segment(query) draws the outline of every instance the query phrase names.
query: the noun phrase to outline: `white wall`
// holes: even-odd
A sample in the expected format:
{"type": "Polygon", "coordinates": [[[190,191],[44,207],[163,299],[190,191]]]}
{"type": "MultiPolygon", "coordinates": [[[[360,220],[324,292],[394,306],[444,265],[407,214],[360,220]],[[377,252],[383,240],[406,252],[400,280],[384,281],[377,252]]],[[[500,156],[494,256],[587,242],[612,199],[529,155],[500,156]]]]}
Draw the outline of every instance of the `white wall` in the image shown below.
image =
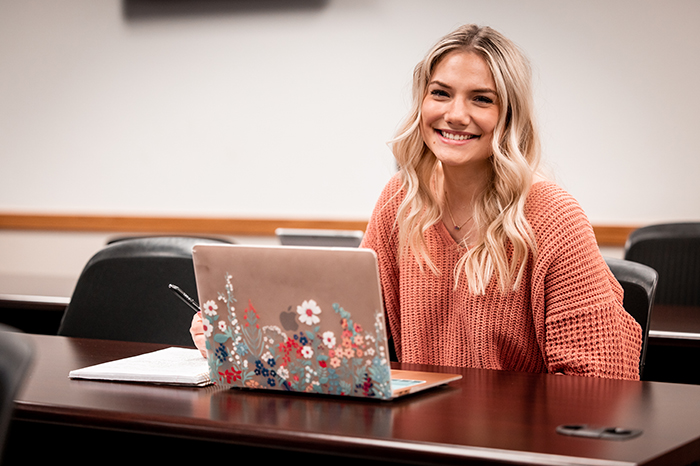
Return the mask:
{"type": "MultiPolygon", "coordinates": [[[[700,218],[700,159],[694,142],[700,126],[700,2],[693,0],[507,0],[498,1],[444,0],[176,0],[0,0],[0,212],[185,215],[349,219],[367,219],[381,188],[393,172],[393,162],[386,144],[406,111],[412,68],[437,38],[466,21],[491,25],[521,45],[533,62],[546,159],[560,183],[580,200],[593,223],[626,225],[700,218]],[[168,10],[140,16],[138,10],[160,3],[168,10]],[[186,6],[199,5],[193,14],[167,14],[186,6]]],[[[4,235],[0,237],[0,263],[10,259],[1,252],[18,249],[4,235]]]]}
{"type": "Polygon", "coordinates": [[[560,183],[578,197],[594,223],[629,224],[700,217],[700,162],[694,141],[700,122],[700,2],[693,0],[571,0],[455,1],[359,0],[274,1],[271,8],[244,8],[261,2],[233,0],[207,1],[217,14],[135,16],[126,14],[154,0],[1,0],[0,5],[0,156],[3,178],[0,188],[0,211],[200,215],[366,219],[383,184],[394,170],[387,144],[407,108],[411,68],[437,38],[465,21],[493,25],[522,46],[533,61],[546,155],[560,183]]]}

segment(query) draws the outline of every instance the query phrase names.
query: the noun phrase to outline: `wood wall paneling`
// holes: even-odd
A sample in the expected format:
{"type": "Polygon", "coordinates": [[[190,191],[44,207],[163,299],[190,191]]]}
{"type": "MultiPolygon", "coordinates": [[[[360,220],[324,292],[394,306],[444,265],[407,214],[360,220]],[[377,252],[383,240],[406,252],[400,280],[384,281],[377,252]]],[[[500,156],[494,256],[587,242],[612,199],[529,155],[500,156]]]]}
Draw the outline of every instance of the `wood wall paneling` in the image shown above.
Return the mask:
{"type": "MultiPolygon", "coordinates": [[[[225,218],[169,217],[122,216],[33,214],[10,213],[12,214],[0,214],[0,229],[56,231],[121,232],[175,234],[213,234],[267,236],[273,236],[276,228],[332,229],[339,230],[366,230],[367,220],[335,220],[289,219],[225,218]]],[[[637,226],[619,226],[593,225],[598,243],[602,246],[624,246],[627,238],[637,226]]]]}

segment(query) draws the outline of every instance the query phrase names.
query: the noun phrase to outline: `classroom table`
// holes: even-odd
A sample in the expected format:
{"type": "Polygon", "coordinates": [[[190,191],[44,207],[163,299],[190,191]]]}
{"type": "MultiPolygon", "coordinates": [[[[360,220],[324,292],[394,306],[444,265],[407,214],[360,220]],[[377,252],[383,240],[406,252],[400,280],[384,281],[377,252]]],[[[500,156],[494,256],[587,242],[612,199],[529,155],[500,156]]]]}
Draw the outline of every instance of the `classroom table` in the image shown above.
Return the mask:
{"type": "Polygon", "coordinates": [[[42,306],[54,309],[64,308],[69,303],[77,278],[65,276],[55,276],[51,275],[39,276],[0,273],[0,301],[12,302],[17,306],[23,306],[34,309],[42,306]]]}
{"type": "MultiPolygon", "coordinates": [[[[9,464],[21,464],[27,451],[55,462],[64,457],[74,463],[93,461],[96,454],[103,458],[129,457],[137,447],[144,451],[132,457],[141,464],[163,458],[165,452],[185,465],[188,452],[211,457],[209,463],[232,462],[239,454],[251,455],[253,461],[296,463],[323,460],[323,464],[354,463],[475,464],[559,464],[634,465],[688,464],[700,459],[700,386],[486,370],[434,367],[430,369],[463,374],[462,380],[432,390],[392,401],[209,387],[198,388],[76,380],[67,378],[70,370],[158,349],[163,345],[83,339],[28,334],[37,354],[29,377],[17,398],[10,439],[9,464]],[[583,425],[642,430],[638,437],[622,440],[575,437],[556,432],[559,425],[583,425]],[[94,448],[98,453],[79,454],[94,448]]],[[[397,369],[429,369],[420,365],[394,364],[397,369]]]]}
{"type": "Polygon", "coordinates": [[[651,318],[649,337],[658,344],[672,344],[686,346],[700,346],[700,306],[691,306],[660,304],[654,304],[652,311],[651,318]]]}
{"type": "Polygon", "coordinates": [[[700,385],[700,307],[662,304],[654,304],[652,311],[646,358],[646,365],[643,376],[645,380],[695,384],[700,385]]]}
{"type": "Polygon", "coordinates": [[[70,300],[77,278],[60,276],[37,276],[0,273],[0,323],[12,326],[28,333],[56,334],[65,310],[70,300]]]}

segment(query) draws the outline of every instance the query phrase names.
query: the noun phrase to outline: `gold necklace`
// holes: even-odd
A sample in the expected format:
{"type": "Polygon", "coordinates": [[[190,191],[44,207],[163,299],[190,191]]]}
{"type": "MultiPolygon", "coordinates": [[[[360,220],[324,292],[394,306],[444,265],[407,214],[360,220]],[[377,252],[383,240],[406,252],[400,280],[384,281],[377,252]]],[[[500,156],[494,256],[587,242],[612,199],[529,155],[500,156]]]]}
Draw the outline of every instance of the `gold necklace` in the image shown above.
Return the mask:
{"type": "Polygon", "coordinates": [[[445,203],[447,207],[448,213],[456,231],[460,231],[466,224],[468,222],[472,219],[473,215],[468,218],[461,225],[457,225],[455,221],[449,204],[449,200],[448,200],[446,191],[444,192],[445,198],[445,203]]]}

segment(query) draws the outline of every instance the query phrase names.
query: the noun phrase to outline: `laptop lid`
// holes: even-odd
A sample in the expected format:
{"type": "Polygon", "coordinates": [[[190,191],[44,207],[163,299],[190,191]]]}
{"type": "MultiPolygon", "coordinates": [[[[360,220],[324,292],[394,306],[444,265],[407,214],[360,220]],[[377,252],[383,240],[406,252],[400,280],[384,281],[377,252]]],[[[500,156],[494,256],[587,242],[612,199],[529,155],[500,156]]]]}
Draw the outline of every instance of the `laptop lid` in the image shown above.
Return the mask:
{"type": "Polygon", "coordinates": [[[229,386],[387,399],[439,385],[462,377],[454,374],[436,374],[406,373],[402,380],[392,382],[386,329],[376,255],[370,249],[227,245],[197,245],[192,249],[199,300],[205,326],[210,374],[217,383],[229,386]]]}
{"type": "Polygon", "coordinates": [[[364,233],[360,230],[337,230],[315,229],[277,228],[275,231],[277,237],[282,245],[301,246],[310,246],[315,247],[319,246],[328,247],[358,247],[361,243],[364,233]]]}

